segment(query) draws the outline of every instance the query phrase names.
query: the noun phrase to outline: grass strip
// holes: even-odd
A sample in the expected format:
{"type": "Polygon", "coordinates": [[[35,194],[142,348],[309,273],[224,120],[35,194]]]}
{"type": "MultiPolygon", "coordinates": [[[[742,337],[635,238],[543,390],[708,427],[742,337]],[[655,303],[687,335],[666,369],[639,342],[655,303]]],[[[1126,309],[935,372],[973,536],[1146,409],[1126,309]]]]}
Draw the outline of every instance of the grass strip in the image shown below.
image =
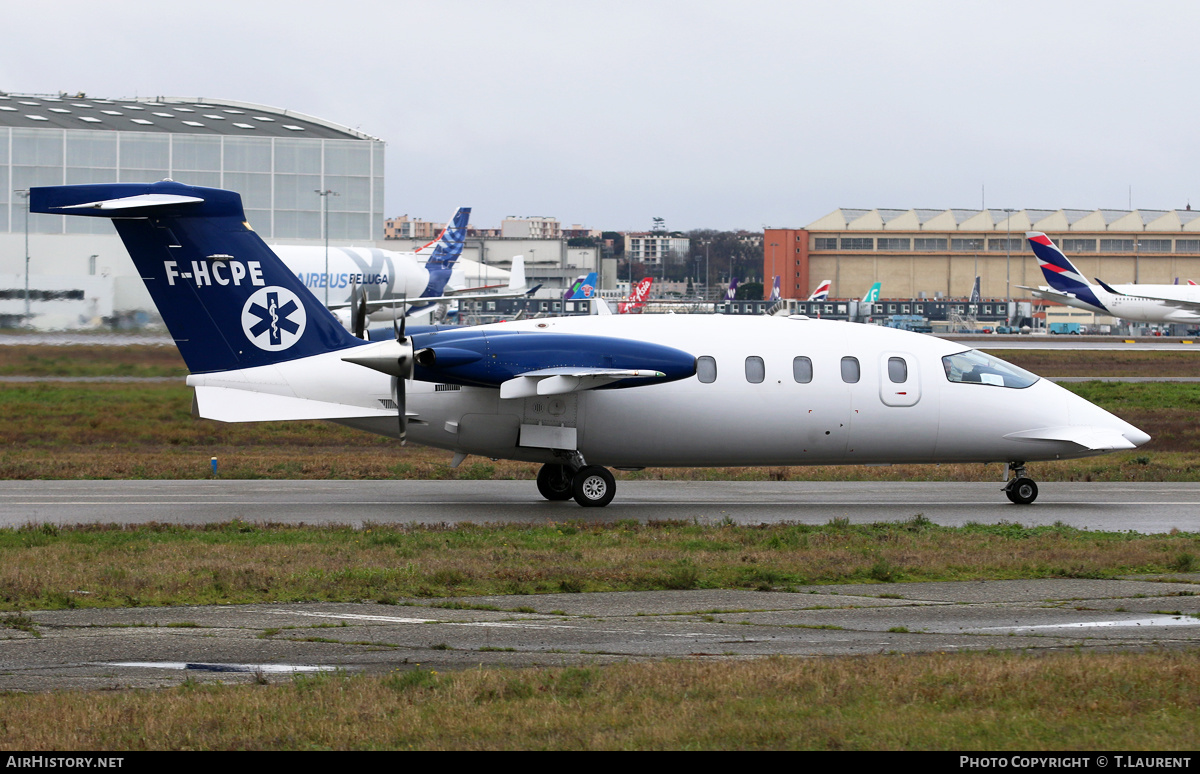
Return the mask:
{"type": "Polygon", "coordinates": [[[738,662],[710,660],[529,670],[483,669],[441,673],[410,665],[385,675],[324,674],[267,685],[205,685],[190,681],[177,688],[151,692],[78,692],[0,696],[0,750],[161,750],[431,749],[444,750],[569,749],[573,750],[704,749],[1080,751],[1103,750],[1171,752],[1193,750],[1200,716],[1200,654],[1190,651],[1145,653],[949,654],[802,659],[779,657],[738,662]]]}
{"type": "Polygon", "coordinates": [[[1065,526],[1028,527],[1012,524],[942,527],[919,515],[908,521],[859,525],[837,518],[825,525],[781,524],[750,526],[673,521],[570,522],[517,525],[400,526],[371,524],[363,528],[255,524],[239,521],[210,525],[79,526],[67,528],[48,525],[0,530],[0,610],[313,601],[374,601],[393,604],[406,598],[485,595],[680,589],[751,589],[786,592],[808,584],[1056,578],[1102,578],[1145,573],[1185,573],[1200,570],[1200,534],[1146,534],[1084,531],[1065,526]]]}

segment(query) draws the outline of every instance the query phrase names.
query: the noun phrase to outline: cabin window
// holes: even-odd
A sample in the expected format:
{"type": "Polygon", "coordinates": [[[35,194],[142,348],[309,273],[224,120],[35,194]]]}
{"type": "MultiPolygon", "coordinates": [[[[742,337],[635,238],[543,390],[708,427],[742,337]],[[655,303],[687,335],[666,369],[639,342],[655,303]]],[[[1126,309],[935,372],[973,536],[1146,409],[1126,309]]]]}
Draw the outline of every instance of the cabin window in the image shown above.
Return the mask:
{"type": "Polygon", "coordinates": [[[717,366],[714,358],[710,356],[703,356],[697,359],[697,375],[700,382],[705,383],[710,383],[715,382],[717,375],[717,366]]]}
{"type": "Polygon", "coordinates": [[[888,373],[890,381],[894,383],[901,384],[907,382],[908,378],[907,362],[902,357],[891,357],[888,361],[888,373]]]}
{"type": "Polygon", "coordinates": [[[860,379],[860,366],[858,358],[848,356],[841,359],[841,375],[844,382],[849,383],[857,383],[860,379]]]}
{"type": "Polygon", "coordinates": [[[1038,381],[1039,377],[1005,362],[988,356],[976,350],[969,351],[943,357],[942,360],[948,380],[957,383],[981,384],[1019,389],[1027,387],[1038,381]]]}
{"type": "Polygon", "coordinates": [[[793,375],[796,383],[806,384],[811,382],[813,377],[813,370],[811,358],[804,356],[799,356],[794,358],[793,363],[793,375]]]}
{"type": "Polygon", "coordinates": [[[763,359],[758,356],[748,356],[745,361],[745,372],[747,381],[751,383],[762,383],[765,378],[765,365],[763,359]]]}

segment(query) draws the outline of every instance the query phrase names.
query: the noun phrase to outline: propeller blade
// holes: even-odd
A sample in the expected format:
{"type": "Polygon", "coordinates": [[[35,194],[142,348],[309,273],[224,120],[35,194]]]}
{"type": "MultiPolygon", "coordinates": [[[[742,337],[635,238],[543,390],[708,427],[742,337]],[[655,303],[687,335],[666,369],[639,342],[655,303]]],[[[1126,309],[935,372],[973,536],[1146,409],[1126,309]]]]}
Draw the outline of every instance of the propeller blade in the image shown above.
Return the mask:
{"type": "Polygon", "coordinates": [[[406,412],[406,379],[403,377],[397,377],[397,399],[399,423],[399,438],[402,446],[406,444],[407,419],[406,412]]]}
{"type": "Polygon", "coordinates": [[[367,303],[366,289],[363,288],[355,293],[353,297],[355,303],[353,312],[353,335],[361,339],[366,339],[367,303]]]}
{"type": "Polygon", "coordinates": [[[401,305],[399,322],[397,326],[395,303],[393,298],[393,324],[397,342],[404,347],[398,359],[397,395],[399,438],[402,446],[406,444],[407,421],[406,410],[406,381],[412,375],[413,359],[412,345],[407,340],[405,333],[407,310],[406,296],[403,296],[401,305]]]}

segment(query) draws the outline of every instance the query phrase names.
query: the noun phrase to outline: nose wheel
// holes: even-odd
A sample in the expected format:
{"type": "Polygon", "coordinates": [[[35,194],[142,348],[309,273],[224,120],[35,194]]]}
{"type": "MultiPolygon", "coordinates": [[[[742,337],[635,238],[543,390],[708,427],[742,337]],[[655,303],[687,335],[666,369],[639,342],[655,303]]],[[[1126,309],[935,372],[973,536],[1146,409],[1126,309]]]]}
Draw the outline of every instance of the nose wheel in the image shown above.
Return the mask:
{"type": "Polygon", "coordinates": [[[615,495],[615,480],[612,474],[606,468],[598,466],[584,466],[575,475],[573,485],[573,497],[579,505],[585,507],[602,507],[608,505],[615,495]]]}
{"type": "Polygon", "coordinates": [[[1032,479],[1026,476],[1026,471],[1023,463],[1015,462],[1008,465],[1013,474],[1013,478],[1009,480],[1004,488],[1005,494],[1013,504],[1027,505],[1033,503],[1038,495],[1038,487],[1032,479]]]}
{"type": "Polygon", "coordinates": [[[542,496],[551,501],[562,501],[574,498],[581,507],[603,507],[609,504],[615,496],[615,480],[611,472],[604,467],[584,464],[581,456],[572,456],[571,461],[579,464],[565,464],[549,463],[542,466],[537,477],[537,487],[542,496]]]}

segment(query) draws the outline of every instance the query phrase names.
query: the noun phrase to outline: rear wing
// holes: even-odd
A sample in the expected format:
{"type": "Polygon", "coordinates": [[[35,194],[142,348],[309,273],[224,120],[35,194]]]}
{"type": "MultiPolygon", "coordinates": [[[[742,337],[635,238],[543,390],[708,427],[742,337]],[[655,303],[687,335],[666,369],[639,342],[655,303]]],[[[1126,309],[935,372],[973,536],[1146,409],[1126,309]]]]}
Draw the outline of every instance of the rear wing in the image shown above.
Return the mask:
{"type": "Polygon", "coordinates": [[[198,373],[263,366],[363,344],[347,332],[251,228],[245,216],[240,196],[234,192],[166,181],[150,184],[125,183],[31,188],[29,202],[30,212],[111,218],[190,371],[198,373]]]}

